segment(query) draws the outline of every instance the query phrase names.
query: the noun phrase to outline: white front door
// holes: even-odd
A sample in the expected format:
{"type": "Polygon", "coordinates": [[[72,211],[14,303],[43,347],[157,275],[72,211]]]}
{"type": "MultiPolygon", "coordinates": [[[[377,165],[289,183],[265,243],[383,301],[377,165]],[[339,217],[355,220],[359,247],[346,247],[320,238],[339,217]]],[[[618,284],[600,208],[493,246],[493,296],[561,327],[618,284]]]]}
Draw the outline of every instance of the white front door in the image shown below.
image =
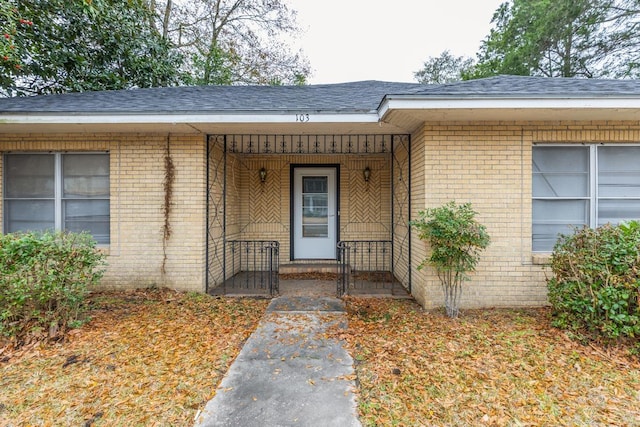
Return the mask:
{"type": "Polygon", "coordinates": [[[293,245],[294,259],[336,259],[337,217],[336,167],[298,167],[294,169],[293,202],[293,245]]]}

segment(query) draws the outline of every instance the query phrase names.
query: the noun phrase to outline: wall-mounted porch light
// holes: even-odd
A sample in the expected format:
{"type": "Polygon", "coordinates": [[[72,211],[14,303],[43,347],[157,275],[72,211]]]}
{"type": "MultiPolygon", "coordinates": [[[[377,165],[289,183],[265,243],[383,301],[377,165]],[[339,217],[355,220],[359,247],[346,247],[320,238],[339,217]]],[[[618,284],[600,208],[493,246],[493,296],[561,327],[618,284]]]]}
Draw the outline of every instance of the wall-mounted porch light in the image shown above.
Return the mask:
{"type": "Polygon", "coordinates": [[[267,173],[266,169],[263,166],[259,171],[259,172],[260,181],[263,183],[266,181],[267,173]]]}
{"type": "Polygon", "coordinates": [[[371,170],[368,166],[363,170],[363,174],[364,180],[365,182],[369,182],[371,174],[371,170]]]}

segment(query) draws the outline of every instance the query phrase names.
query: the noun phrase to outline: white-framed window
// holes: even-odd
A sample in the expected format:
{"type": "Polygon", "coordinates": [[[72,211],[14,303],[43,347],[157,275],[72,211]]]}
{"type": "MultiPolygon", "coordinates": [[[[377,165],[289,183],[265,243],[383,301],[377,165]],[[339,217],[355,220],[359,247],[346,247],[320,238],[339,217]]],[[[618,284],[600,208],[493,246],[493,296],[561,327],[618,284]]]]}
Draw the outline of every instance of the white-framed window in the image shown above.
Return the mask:
{"type": "Polygon", "coordinates": [[[589,226],[595,227],[608,223],[616,224],[624,220],[640,219],[640,145],[631,145],[589,144],[585,145],[534,145],[532,154],[533,182],[532,212],[533,216],[532,243],[534,252],[551,252],[559,234],[566,234],[572,232],[573,227],[589,226]]]}
{"type": "Polygon", "coordinates": [[[108,244],[110,240],[109,154],[104,152],[96,153],[35,153],[9,153],[4,155],[4,186],[3,190],[4,202],[4,232],[58,230],[77,232],[88,231],[99,244],[108,244]]]}

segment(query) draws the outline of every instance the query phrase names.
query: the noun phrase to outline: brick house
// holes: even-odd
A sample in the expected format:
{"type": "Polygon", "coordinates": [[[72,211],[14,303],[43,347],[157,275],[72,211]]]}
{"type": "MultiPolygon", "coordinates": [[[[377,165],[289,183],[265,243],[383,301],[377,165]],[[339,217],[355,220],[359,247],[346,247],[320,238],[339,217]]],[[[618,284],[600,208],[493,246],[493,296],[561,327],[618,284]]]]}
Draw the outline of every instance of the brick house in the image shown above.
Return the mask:
{"type": "Polygon", "coordinates": [[[596,225],[640,217],[640,81],[584,80],[502,76],[480,80],[432,86],[405,83],[365,82],[294,87],[181,87],[81,93],[0,100],[0,179],[2,232],[49,228],[90,231],[108,255],[109,266],[102,285],[115,288],[156,285],[199,292],[225,292],[234,277],[268,291],[277,281],[278,271],[292,265],[339,265],[342,290],[348,292],[362,282],[397,282],[410,291],[424,307],[441,306],[441,292],[434,272],[414,269],[427,252],[407,224],[420,210],[453,200],[472,203],[493,239],[461,301],[463,307],[543,305],[546,301],[544,262],[559,232],[570,232],[570,225],[596,225]]]}

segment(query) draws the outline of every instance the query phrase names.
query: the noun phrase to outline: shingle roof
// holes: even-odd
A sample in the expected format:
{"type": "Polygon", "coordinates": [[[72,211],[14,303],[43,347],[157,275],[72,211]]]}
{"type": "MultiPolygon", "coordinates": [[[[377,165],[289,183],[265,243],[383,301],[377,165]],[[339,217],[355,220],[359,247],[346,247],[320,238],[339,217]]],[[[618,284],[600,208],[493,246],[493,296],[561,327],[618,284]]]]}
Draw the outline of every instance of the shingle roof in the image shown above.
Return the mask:
{"type": "Polygon", "coordinates": [[[502,75],[488,78],[450,83],[441,85],[426,85],[413,93],[427,98],[439,96],[456,97],[535,97],[574,97],[579,98],[584,97],[631,96],[636,97],[640,96],[640,80],[616,80],[594,79],[557,78],[502,75]]]}
{"type": "Polygon", "coordinates": [[[392,93],[409,93],[423,86],[416,83],[398,83],[375,81],[363,81],[350,83],[300,86],[204,86],[155,88],[109,91],[75,93],[29,97],[0,99],[0,113],[130,113],[134,114],[206,112],[277,112],[281,111],[362,112],[370,112],[375,111],[384,95],[392,93]]]}
{"type": "Polygon", "coordinates": [[[205,86],[156,88],[75,93],[18,98],[0,99],[0,114],[56,114],[60,113],[77,114],[145,114],[198,113],[248,113],[311,112],[338,113],[366,113],[375,112],[384,96],[395,96],[425,99],[447,97],[460,99],[510,97],[516,98],[539,97],[557,98],[614,97],[631,97],[640,98],[640,80],[608,80],[505,76],[439,85],[369,81],[333,84],[298,86],[205,86]]]}

